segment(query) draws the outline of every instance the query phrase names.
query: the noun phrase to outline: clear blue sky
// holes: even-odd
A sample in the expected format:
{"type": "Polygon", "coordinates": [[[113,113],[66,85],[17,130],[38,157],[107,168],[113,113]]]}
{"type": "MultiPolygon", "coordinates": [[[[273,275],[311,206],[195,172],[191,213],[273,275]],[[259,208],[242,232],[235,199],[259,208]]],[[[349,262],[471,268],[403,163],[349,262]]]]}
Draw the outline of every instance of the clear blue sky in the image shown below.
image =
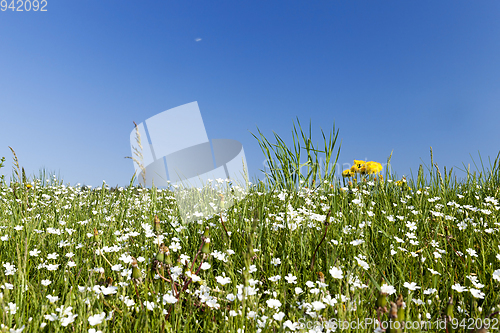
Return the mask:
{"type": "Polygon", "coordinates": [[[297,116],[305,124],[311,119],[313,128],[329,131],[334,121],[339,129],[342,147],[339,163],[351,163],[354,158],[384,162],[393,150],[392,167],[400,175],[415,172],[422,161],[429,162],[429,147],[433,146],[435,161],[441,166],[459,166],[472,162],[470,154],[478,161],[478,150],[484,158],[495,157],[500,149],[500,1],[338,1],[180,1],[48,0],[47,12],[0,12],[0,155],[7,158],[7,167],[1,171],[10,175],[12,162],[9,146],[13,146],[28,174],[37,173],[42,168],[59,173],[66,183],[99,186],[104,180],[111,185],[127,185],[134,171],[132,161],[123,157],[131,155],[129,137],[134,121],[140,122],[162,111],[193,101],[198,102],[209,137],[235,139],[243,144],[251,175],[259,176],[263,157],[257,142],[250,133],[258,127],[268,136],[274,131],[289,140],[293,121],[297,116]]]}

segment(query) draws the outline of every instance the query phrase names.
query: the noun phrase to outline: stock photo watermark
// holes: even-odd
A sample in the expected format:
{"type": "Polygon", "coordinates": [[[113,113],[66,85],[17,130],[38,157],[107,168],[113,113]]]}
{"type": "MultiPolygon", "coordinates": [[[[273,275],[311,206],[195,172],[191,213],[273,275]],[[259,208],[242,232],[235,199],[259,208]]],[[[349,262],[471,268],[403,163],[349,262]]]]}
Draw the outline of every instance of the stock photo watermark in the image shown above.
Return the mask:
{"type": "Polygon", "coordinates": [[[389,329],[399,329],[424,331],[435,330],[446,330],[447,328],[460,329],[475,329],[483,327],[497,331],[500,327],[499,318],[472,318],[462,319],[452,318],[449,322],[443,319],[439,319],[432,321],[392,321],[388,320],[379,322],[376,318],[368,318],[352,320],[345,320],[333,318],[325,321],[313,320],[308,320],[301,318],[294,326],[295,329],[319,330],[317,329],[337,331],[338,330],[366,330],[370,329],[387,331],[389,329]]]}
{"type": "Polygon", "coordinates": [[[197,102],[193,102],[167,110],[147,119],[143,122],[136,124],[130,135],[130,142],[135,170],[140,184],[144,186],[169,187],[174,192],[176,200],[183,222],[191,222],[205,218],[218,213],[230,207],[245,196],[245,190],[248,183],[248,175],[245,156],[242,144],[236,140],[226,139],[213,139],[209,141],[197,102]]]}

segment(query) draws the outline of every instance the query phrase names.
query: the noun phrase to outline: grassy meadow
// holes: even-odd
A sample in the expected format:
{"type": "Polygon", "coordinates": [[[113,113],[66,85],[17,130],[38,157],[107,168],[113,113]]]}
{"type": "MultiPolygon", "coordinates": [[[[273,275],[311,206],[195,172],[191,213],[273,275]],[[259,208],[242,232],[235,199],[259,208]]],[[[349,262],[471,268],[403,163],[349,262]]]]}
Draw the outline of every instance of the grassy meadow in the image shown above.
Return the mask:
{"type": "Polygon", "coordinates": [[[497,159],[489,169],[478,174],[470,172],[460,181],[433,163],[427,168],[421,167],[413,179],[398,178],[384,170],[371,173],[355,170],[344,178],[335,178],[332,171],[316,168],[319,151],[326,155],[327,163],[334,160],[335,136],[325,140],[325,150],[307,146],[308,137],[296,130],[298,140],[302,136],[306,154],[307,163],[301,164],[300,150],[287,149],[283,142],[273,146],[262,136],[258,138],[265,155],[274,165],[265,182],[257,181],[246,189],[246,197],[230,208],[194,223],[183,224],[178,213],[173,192],[167,189],[143,188],[139,186],[94,188],[65,185],[53,176],[27,177],[15,157],[10,184],[2,179],[0,189],[0,332],[342,332],[493,332],[500,329],[500,204],[500,173],[497,159]],[[303,167],[309,170],[301,176],[292,171],[303,167]]]}

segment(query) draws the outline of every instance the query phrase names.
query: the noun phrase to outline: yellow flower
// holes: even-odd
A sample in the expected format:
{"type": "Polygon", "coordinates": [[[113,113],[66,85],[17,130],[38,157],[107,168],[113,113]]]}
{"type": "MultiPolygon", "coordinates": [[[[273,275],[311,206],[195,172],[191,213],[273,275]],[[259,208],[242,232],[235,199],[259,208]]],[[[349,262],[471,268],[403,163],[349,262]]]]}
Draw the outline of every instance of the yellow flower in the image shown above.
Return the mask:
{"type": "Polygon", "coordinates": [[[406,180],[405,177],[402,177],[402,179],[395,182],[396,185],[402,186],[406,184],[406,180]]]}
{"type": "Polygon", "coordinates": [[[359,160],[354,160],[354,165],[355,165],[357,169],[361,169],[361,168],[366,162],[367,161],[359,160]]]}
{"type": "Polygon", "coordinates": [[[365,172],[364,166],[366,162],[362,160],[354,160],[353,165],[350,169],[352,173],[359,173],[364,174],[365,172]]]}
{"type": "Polygon", "coordinates": [[[349,169],[347,169],[343,171],[342,174],[343,177],[351,177],[353,176],[353,172],[349,169]]]}
{"type": "Polygon", "coordinates": [[[383,168],[381,164],[377,162],[371,161],[368,162],[366,162],[365,167],[365,169],[366,173],[370,174],[374,174],[380,172],[382,169],[383,168]]]}

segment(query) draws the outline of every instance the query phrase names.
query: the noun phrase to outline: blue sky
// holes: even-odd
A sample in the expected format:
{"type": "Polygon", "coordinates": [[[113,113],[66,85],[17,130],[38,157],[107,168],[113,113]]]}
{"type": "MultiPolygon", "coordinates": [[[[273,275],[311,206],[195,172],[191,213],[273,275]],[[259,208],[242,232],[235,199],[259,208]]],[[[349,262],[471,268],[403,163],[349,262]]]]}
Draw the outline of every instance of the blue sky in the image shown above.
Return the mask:
{"type": "Polygon", "coordinates": [[[99,186],[104,179],[110,185],[128,185],[134,170],[132,161],[123,157],[131,155],[129,137],[134,121],[140,122],[162,111],[194,101],[198,102],[209,138],[235,139],[243,143],[251,176],[260,177],[263,156],[253,135],[258,127],[269,137],[274,132],[289,140],[293,121],[297,116],[304,125],[312,121],[314,140],[320,128],[329,131],[335,121],[342,143],[339,164],[351,163],[354,158],[384,162],[393,150],[392,167],[400,176],[415,171],[422,162],[429,163],[429,146],[433,147],[435,160],[440,166],[459,167],[479,160],[478,156],[495,158],[500,148],[500,61],[500,1],[490,1],[141,1],[90,0],[72,1],[48,0],[47,12],[24,12],[0,11],[0,155],[7,158],[6,168],[0,171],[10,176],[13,158],[8,147],[12,145],[28,174],[38,173],[41,168],[61,174],[65,183],[99,186]]]}

